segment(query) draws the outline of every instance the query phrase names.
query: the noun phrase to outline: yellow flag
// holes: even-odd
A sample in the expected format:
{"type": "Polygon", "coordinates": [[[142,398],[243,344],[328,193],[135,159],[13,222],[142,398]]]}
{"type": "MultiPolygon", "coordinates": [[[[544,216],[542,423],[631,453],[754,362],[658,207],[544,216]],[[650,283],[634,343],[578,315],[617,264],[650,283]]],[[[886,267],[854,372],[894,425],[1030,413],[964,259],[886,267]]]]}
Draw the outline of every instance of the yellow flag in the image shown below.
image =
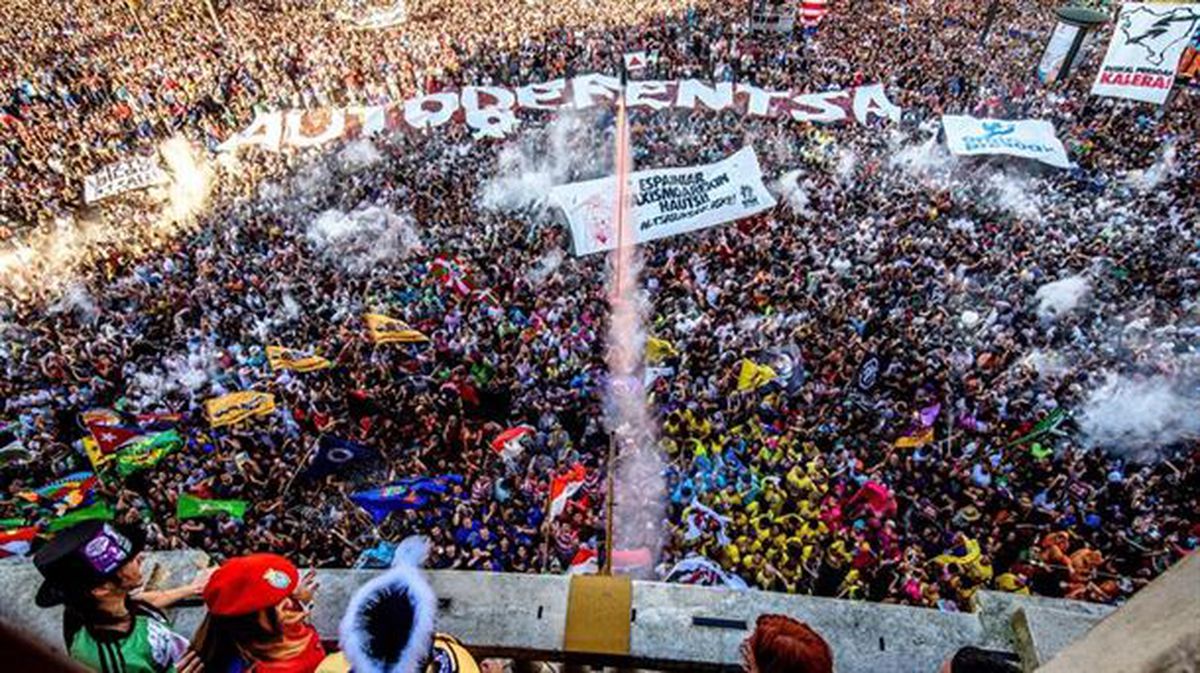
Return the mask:
{"type": "Polygon", "coordinates": [[[364,318],[367,326],[369,340],[376,344],[395,343],[417,343],[428,342],[429,338],[419,331],[413,329],[405,322],[381,314],[367,313],[364,318]]]}
{"type": "Polygon", "coordinates": [[[928,427],[918,434],[899,438],[893,445],[897,448],[917,448],[922,447],[930,443],[934,440],[934,431],[932,427],[928,427]]]}
{"type": "Polygon", "coordinates": [[[774,380],[777,376],[776,372],[768,366],[758,364],[748,359],[741,360],[741,369],[738,378],[738,391],[754,390],[767,384],[774,380]]]}
{"type": "Polygon", "coordinates": [[[91,435],[83,437],[81,441],[86,454],[95,471],[99,473],[101,468],[111,460],[117,453],[105,454],[99,451],[98,444],[91,435]]]}
{"type": "Polygon", "coordinates": [[[316,355],[306,354],[300,351],[280,346],[267,346],[266,351],[269,364],[273,371],[285,369],[303,373],[329,368],[333,364],[325,358],[316,355]]]}
{"type": "Polygon", "coordinates": [[[646,359],[648,363],[655,364],[669,357],[677,356],[679,354],[676,348],[669,342],[665,340],[653,337],[649,337],[646,346],[646,359]]]}
{"type": "Polygon", "coordinates": [[[273,394],[253,391],[241,391],[210,399],[205,402],[206,413],[211,426],[215,428],[238,423],[252,416],[265,416],[275,411],[275,400],[273,394]]]}

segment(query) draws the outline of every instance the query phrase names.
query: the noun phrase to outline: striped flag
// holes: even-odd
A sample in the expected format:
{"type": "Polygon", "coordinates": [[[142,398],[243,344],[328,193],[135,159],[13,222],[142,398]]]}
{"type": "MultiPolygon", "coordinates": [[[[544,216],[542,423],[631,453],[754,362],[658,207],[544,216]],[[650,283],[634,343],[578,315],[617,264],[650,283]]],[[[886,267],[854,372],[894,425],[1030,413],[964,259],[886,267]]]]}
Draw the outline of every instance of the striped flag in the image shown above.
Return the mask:
{"type": "Polygon", "coordinates": [[[504,458],[511,460],[515,459],[523,453],[524,449],[522,442],[523,438],[534,433],[534,428],[527,425],[520,425],[506,430],[498,435],[490,444],[493,451],[504,458]]]}
{"type": "Polygon", "coordinates": [[[555,519],[564,511],[567,503],[574,494],[583,486],[587,476],[585,468],[580,464],[575,464],[567,473],[552,478],[550,489],[550,518],[555,519]]]}
{"type": "Polygon", "coordinates": [[[801,23],[806,28],[815,28],[821,21],[828,11],[827,0],[802,0],[801,5],[801,23]]]}

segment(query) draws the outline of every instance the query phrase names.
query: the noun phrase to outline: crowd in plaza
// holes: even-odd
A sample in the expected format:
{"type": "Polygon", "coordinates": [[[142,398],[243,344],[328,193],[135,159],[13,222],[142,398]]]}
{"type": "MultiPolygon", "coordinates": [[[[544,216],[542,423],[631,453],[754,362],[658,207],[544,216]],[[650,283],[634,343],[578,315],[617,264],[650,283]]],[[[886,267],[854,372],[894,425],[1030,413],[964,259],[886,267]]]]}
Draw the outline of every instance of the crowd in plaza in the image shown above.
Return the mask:
{"type": "Polygon", "coordinates": [[[89,466],[81,414],[103,408],[118,424],[176,429],[184,446],[150,468],[105,477],[82,501],[111,503],[120,522],[144,525],[149,549],[202,549],[219,558],[269,550],[304,566],[353,566],[413,532],[431,538],[429,567],[558,574],[603,545],[609,439],[605,419],[606,256],[572,257],[567,229],[522,173],[551,173],[560,182],[599,177],[611,169],[612,119],[607,110],[529,115],[511,140],[475,139],[462,124],[278,153],[251,148],[219,161],[215,149],[262,110],[376,104],[480,82],[515,85],[612,70],[627,50],[656,52],[646,78],[728,80],[810,93],[879,82],[903,119],[821,126],[727,112],[634,111],[631,132],[637,169],[710,163],[753,144],[767,176],[799,176],[779,182],[780,206],[747,220],[643,246],[648,335],[668,346],[653,355],[647,392],[666,456],[664,550],[641,574],[665,578],[680,560],[701,557],[756,588],[962,610],[978,588],[1111,602],[1124,599],[1200,544],[1200,458],[1196,436],[1098,438],[1077,420],[1093,394],[1113,378],[1196,386],[1200,279],[1197,91],[1182,85],[1165,108],[1088,95],[1098,53],[1063,82],[1043,86],[1034,75],[1056,3],[1032,2],[1002,10],[982,40],[987,4],[962,0],[835,3],[819,29],[803,35],[750,34],[740,3],[414,1],[401,28],[350,30],[330,3],[232,3],[218,8],[219,32],[202,3],[144,1],[135,19],[123,2],[52,2],[1,7],[0,243],[82,220],[108,222],[115,233],[61,272],[72,278],[66,300],[0,289],[0,417],[28,457],[0,468],[0,518],[43,524],[56,515],[20,494],[89,466]],[[79,197],[82,176],[181,134],[212,159],[214,188],[205,210],[184,226],[143,234],[150,202],[139,192],[86,208],[79,197]],[[1057,171],[1013,159],[952,159],[936,141],[942,113],[1052,120],[1078,167],[1057,171]],[[404,479],[459,476],[425,502],[375,519],[351,497],[404,479]],[[228,427],[210,428],[205,400],[249,390],[274,394],[275,411],[228,427]],[[323,436],[372,448],[378,455],[317,476],[308,468],[323,436]],[[373,344],[362,321],[367,312],[394,316],[428,337],[428,342],[373,344]],[[180,495],[249,503],[243,515],[178,519],[180,495]],[[329,359],[331,367],[305,373],[271,368],[268,345],[302,349],[329,359]],[[566,507],[547,519],[551,479],[582,465],[587,478],[566,507]],[[1065,278],[1087,286],[1083,298],[1053,311],[1038,305],[1038,289],[1065,278]],[[492,450],[498,434],[524,424],[533,429],[515,457],[492,450]],[[782,375],[762,386],[738,385],[747,358],[782,375]]]}

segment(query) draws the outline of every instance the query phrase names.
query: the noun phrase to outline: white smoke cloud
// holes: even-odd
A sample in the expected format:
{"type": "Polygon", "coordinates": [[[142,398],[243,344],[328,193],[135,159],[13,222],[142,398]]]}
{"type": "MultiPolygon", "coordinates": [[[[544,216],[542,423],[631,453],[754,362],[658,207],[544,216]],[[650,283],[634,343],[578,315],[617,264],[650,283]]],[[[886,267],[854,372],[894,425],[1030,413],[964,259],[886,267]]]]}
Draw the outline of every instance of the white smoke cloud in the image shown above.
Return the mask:
{"type": "Polygon", "coordinates": [[[372,166],[383,160],[383,155],[371,140],[366,138],[362,138],[349,142],[339,153],[338,158],[345,170],[353,171],[372,166]]]}
{"type": "Polygon", "coordinates": [[[66,287],[61,298],[49,307],[49,313],[54,314],[73,313],[83,323],[92,323],[99,317],[100,313],[92,296],[86,286],[78,282],[75,282],[66,287]]]}
{"type": "Polygon", "coordinates": [[[327,257],[334,260],[347,271],[357,274],[366,272],[387,260],[404,258],[409,254],[422,248],[420,236],[410,220],[388,208],[375,206],[368,207],[347,212],[331,209],[321,213],[307,226],[306,235],[309,241],[327,257]]]}
{"type": "Polygon", "coordinates": [[[1091,285],[1088,279],[1082,276],[1072,276],[1045,284],[1036,291],[1035,298],[1038,302],[1037,311],[1038,315],[1048,319],[1059,316],[1074,310],[1090,292],[1091,285]]]}
{"type": "Polygon", "coordinates": [[[606,153],[600,150],[586,151],[581,146],[591,142],[585,118],[578,114],[561,114],[541,132],[528,134],[514,140],[502,149],[498,156],[495,177],[482,184],[479,201],[484,209],[497,212],[518,212],[547,209],[550,191],[554,186],[571,181],[573,174],[606,153]]]}
{"type": "Polygon", "coordinates": [[[775,192],[784,202],[792,213],[802,216],[811,216],[815,214],[810,207],[811,201],[806,189],[800,181],[802,171],[797,169],[786,172],[772,185],[775,192]]]}
{"type": "Polygon", "coordinates": [[[1164,145],[1163,153],[1150,167],[1143,171],[1137,170],[1129,172],[1128,182],[1138,189],[1145,191],[1150,191],[1155,189],[1163,183],[1179,174],[1178,148],[1175,141],[1170,141],[1164,145]]]}
{"type": "Polygon", "coordinates": [[[527,273],[527,278],[535,285],[540,285],[556,271],[561,265],[565,258],[563,250],[559,248],[554,248],[539,258],[527,273]]]}
{"type": "Polygon", "coordinates": [[[1075,417],[1086,443],[1112,452],[1144,458],[1156,448],[1168,446],[1187,439],[1200,437],[1200,399],[1186,396],[1177,382],[1162,376],[1136,379],[1107,372],[1102,384],[1090,392],[1075,417]]]}
{"type": "Polygon", "coordinates": [[[134,373],[127,396],[140,408],[147,408],[173,394],[178,394],[194,400],[209,380],[220,368],[217,351],[206,346],[192,352],[168,355],[150,370],[134,373]]]}
{"type": "Polygon", "coordinates": [[[176,136],[160,145],[160,153],[171,176],[171,182],[168,188],[168,205],[165,215],[177,222],[187,221],[202,212],[206,206],[213,187],[213,173],[199,152],[195,150],[187,139],[181,136],[176,136]]]}

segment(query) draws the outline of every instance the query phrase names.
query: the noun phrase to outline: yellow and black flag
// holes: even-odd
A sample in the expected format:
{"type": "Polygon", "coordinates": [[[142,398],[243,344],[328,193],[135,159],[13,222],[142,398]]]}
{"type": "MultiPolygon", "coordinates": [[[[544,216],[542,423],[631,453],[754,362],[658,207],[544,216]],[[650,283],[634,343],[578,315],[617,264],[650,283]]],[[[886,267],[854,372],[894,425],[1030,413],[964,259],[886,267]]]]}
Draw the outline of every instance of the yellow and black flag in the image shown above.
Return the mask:
{"type": "Polygon", "coordinates": [[[324,369],[332,366],[332,362],[323,357],[280,346],[266,346],[266,352],[268,361],[273,371],[288,370],[304,373],[324,369]]]}
{"type": "Polygon", "coordinates": [[[206,400],[205,404],[206,412],[210,425],[214,428],[238,423],[252,416],[265,416],[275,412],[275,399],[272,394],[254,391],[241,391],[206,400]]]}
{"type": "Polygon", "coordinates": [[[368,337],[372,343],[378,344],[395,343],[422,343],[431,341],[428,337],[420,331],[413,329],[405,322],[381,314],[369,313],[363,317],[367,326],[368,337]]]}

